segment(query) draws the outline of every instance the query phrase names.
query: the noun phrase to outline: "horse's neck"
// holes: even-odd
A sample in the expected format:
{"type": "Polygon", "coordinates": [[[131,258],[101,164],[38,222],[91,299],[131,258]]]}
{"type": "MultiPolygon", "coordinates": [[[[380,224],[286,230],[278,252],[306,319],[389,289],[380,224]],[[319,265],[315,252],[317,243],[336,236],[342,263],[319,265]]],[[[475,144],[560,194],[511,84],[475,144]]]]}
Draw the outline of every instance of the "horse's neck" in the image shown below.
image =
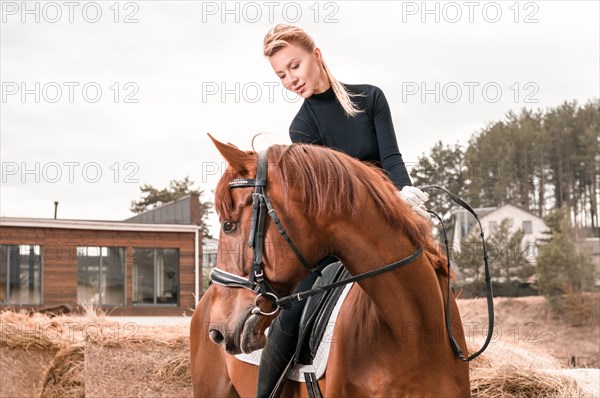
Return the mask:
{"type": "MultiPolygon", "coordinates": [[[[438,279],[425,250],[422,255],[411,263],[389,272],[360,282],[361,287],[373,302],[386,322],[390,324],[409,322],[417,322],[425,325],[429,322],[437,322],[443,314],[443,302],[438,279]]],[[[377,222],[375,217],[367,217],[366,220],[346,220],[347,225],[336,229],[344,232],[337,235],[332,233],[332,238],[335,242],[340,258],[350,273],[354,275],[373,270],[407,257],[419,249],[403,232],[387,224],[383,219],[377,222]]]]}

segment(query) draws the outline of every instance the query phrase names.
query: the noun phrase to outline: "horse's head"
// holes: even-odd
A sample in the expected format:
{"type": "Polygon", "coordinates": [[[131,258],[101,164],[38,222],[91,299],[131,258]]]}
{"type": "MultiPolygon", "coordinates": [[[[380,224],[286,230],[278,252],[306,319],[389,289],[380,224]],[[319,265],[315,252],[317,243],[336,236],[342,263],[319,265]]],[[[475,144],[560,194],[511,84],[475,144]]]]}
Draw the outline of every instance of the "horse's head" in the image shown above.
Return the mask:
{"type": "MultiPolygon", "coordinates": [[[[308,229],[306,218],[301,216],[302,207],[292,204],[293,200],[284,203],[281,187],[272,171],[276,166],[265,158],[259,168],[259,155],[254,152],[243,151],[232,145],[222,143],[212,138],[217,148],[228,163],[228,167],[218,184],[215,193],[215,205],[221,224],[217,265],[211,276],[213,284],[209,292],[211,300],[209,336],[213,342],[222,345],[229,354],[247,353],[264,347],[266,342],[265,331],[279,312],[274,302],[277,297],[288,295],[302,278],[309,272],[283,238],[270,218],[268,206],[273,206],[291,238],[302,235],[303,243],[312,240],[300,232],[308,229]],[[264,178],[264,186],[256,188],[264,178]]],[[[315,256],[308,256],[306,261],[315,262],[315,256]]]]}

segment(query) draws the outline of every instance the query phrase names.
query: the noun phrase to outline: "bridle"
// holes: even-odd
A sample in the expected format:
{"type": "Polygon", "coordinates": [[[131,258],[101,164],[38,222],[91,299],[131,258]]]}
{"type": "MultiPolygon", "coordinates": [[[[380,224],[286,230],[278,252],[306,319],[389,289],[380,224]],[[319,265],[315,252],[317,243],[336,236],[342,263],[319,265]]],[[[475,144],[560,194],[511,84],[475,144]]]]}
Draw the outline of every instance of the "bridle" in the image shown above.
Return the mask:
{"type": "MultiPolygon", "coordinates": [[[[280,308],[288,310],[295,301],[300,301],[350,283],[373,277],[411,263],[422,254],[424,248],[420,247],[409,256],[388,265],[347,278],[340,281],[280,298],[277,293],[269,284],[265,278],[263,266],[264,243],[266,216],[268,214],[280,233],[297,257],[302,265],[310,271],[321,275],[318,265],[312,266],[306,259],[290,238],[280,221],[265,191],[267,183],[267,172],[268,166],[265,151],[258,153],[257,174],[255,179],[237,178],[229,182],[229,189],[253,187],[251,222],[248,242],[248,246],[253,249],[253,259],[251,268],[248,278],[243,277],[214,267],[210,275],[211,282],[229,288],[244,288],[255,293],[254,307],[251,312],[258,315],[270,316],[278,312],[280,308]],[[264,311],[258,306],[258,301],[262,296],[271,302],[272,311],[264,311]]],[[[469,361],[480,355],[487,348],[493,333],[493,305],[489,269],[484,237],[482,230],[481,235],[484,253],[489,323],[487,338],[482,348],[477,352],[466,358],[452,335],[449,306],[450,298],[450,286],[448,277],[448,293],[445,311],[446,315],[446,326],[449,336],[450,343],[457,358],[465,361],[469,361]]],[[[423,187],[423,191],[434,188],[443,190],[455,201],[474,215],[478,222],[481,230],[481,224],[477,216],[470,206],[455,195],[438,186],[423,187]]],[[[450,272],[450,258],[447,239],[446,240],[448,274],[450,272]]],[[[441,221],[441,217],[429,210],[433,214],[441,221]]]]}
{"type": "Polygon", "coordinates": [[[252,314],[274,315],[280,308],[289,309],[293,303],[349,283],[372,277],[410,263],[420,256],[423,250],[419,248],[411,255],[403,259],[388,265],[334,283],[280,298],[274,289],[270,286],[265,278],[263,268],[264,234],[267,213],[271,218],[279,232],[295,254],[304,267],[320,276],[320,270],[318,265],[312,266],[306,259],[290,238],[280,221],[265,191],[267,179],[267,161],[265,152],[260,152],[258,156],[257,174],[256,179],[250,179],[242,178],[234,179],[228,184],[231,189],[237,188],[254,187],[252,202],[251,225],[249,235],[248,244],[253,250],[253,260],[248,279],[220,269],[216,267],[211,271],[210,278],[213,283],[230,288],[244,288],[256,293],[252,314]],[[272,311],[263,311],[258,305],[258,301],[261,296],[267,299],[272,303],[272,311]]]}
{"type": "Polygon", "coordinates": [[[255,179],[237,178],[229,182],[229,189],[251,187],[255,188],[252,198],[251,224],[248,242],[248,246],[253,249],[253,260],[248,279],[214,267],[209,277],[213,283],[232,288],[244,288],[256,293],[254,305],[252,313],[266,316],[275,314],[280,308],[278,294],[268,283],[264,276],[263,263],[265,227],[267,213],[271,218],[279,232],[294,252],[303,266],[320,276],[320,272],[317,266],[311,266],[290,238],[279,220],[271,203],[266,193],[267,173],[268,166],[265,152],[260,152],[258,156],[257,175],[255,179]],[[265,297],[271,302],[273,309],[267,312],[263,311],[258,305],[259,297],[265,297]]]}

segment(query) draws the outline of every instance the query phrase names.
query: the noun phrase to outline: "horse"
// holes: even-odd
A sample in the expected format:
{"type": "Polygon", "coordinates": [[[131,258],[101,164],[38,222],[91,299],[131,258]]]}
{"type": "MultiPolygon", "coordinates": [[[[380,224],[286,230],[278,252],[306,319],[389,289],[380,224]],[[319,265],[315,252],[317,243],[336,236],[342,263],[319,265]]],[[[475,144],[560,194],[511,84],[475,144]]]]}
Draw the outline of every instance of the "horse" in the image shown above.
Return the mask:
{"type": "MultiPolygon", "coordinates": [[[[272,145],[261,155],[211,138],[228,165],[215,189],[215,206],[221,225],[215,281],[200,300],[191,320],[190,343],[192,382],[195,396],[254,396],[256,389],[258,367],[236,360],[235,354],[251,352],[263,348],[266,342],[265,331],[280,312],[276,300],[290,294],[312,270],[309,265],[330,254],[339,258],[352,276],[366,273],[412,255],[412,261],[383,274],[360,280],[352,286],[338,316],[325,374],[317,383],[325,397],[403,396],[470,397],[469,365],[457,357],[449,342],[449,328],[464,353],[467,348],[459,312],[453,295],[448,292],[449,271],[446,258],[431,235],[432,223],[414,212],[397,194],[396,189],[381,169],[335,150],[308,144],[272,145]],[[259,199],[268,201],[269,213],[275,222],[265,222],[262,227],[257,219],[257,179],[265,179],[263,195],[259,199]],[[444,323],[447,310],[452,321],[451,327],[444,323]],[[259,259],[256,254],[257,242],[261,244],[259,259]],[[262,155],[266,164],[258,163],[262,155]]],[[[281,397],[308,396],[302,384],[288,380],[281,397]]]]}

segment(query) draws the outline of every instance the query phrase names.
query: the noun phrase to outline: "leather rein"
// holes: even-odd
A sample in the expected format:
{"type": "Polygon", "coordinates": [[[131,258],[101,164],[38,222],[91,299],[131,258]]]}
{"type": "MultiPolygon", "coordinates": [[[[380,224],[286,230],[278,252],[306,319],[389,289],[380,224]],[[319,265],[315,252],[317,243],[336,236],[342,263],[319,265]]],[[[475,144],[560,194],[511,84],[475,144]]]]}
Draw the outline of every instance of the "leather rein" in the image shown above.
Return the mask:
{"type": "MultiPolygon", "coordinates": [[[[294,302],[303,300],[311,296],[317,295],[347,284],[376,276],[411,263],[422,254],[424,248],[420,247],[409,256],[388,265],[347,278],[340,281],[283,297],[279,296],[266,280],[263,267],[264,242],[266,218],[267,213],[282,236],[304,267],[320,276],[321,274],[318,264],[313,266],[308,262],[290,238],[280,221],[265,191],[267,180],[267,163],[265,151],[259,153],[258,158],[257,175],[255,179],[237,178],[229,182],[229,189],[254,187],[252,202],[251,225],[248,242],[248,246],[253,249],[253,260],[248,278],[243,277],[214,267],[210,275],[211,282],[229,288],[244,288],[255,293],[254,307],[250,313],[267,316],[276,314],[280,308],[285,310],[290,308],[294,302]],[[271,311],[263,311],[258,304],[259,297],[267,299],[271,304],[271,311]]],[[[493,331],[493,303],[491,299],[491,288],[486,250],[482,231],[481,235],[484,248],[484,257],[486,276],[486,285],[488,289],[488,304],[490,319],[487,339],[484,345],[479,351],[468,358],[464,358],[461,350],[452,335],[450,324],[449,306],[450,298],[450,278],[448,278],[448,293],[445,311],[447,328],[451,345],[457,358],[469,361],[481,354],[490,342],[493,331]]],[[[477,217],[468,204],[456,197],[461,205],[477,217]]],[[[448,242],[446,238],[446,249],[448,261],[448,273],[450,269],[448,242]]],[[[422,189],[438,188],[443,190],[451,196],[456,196],[440,187],[433,186],[422,189]]],[[[438,215],[430,211],[433,214],[441,220],[438,215]]]]}

